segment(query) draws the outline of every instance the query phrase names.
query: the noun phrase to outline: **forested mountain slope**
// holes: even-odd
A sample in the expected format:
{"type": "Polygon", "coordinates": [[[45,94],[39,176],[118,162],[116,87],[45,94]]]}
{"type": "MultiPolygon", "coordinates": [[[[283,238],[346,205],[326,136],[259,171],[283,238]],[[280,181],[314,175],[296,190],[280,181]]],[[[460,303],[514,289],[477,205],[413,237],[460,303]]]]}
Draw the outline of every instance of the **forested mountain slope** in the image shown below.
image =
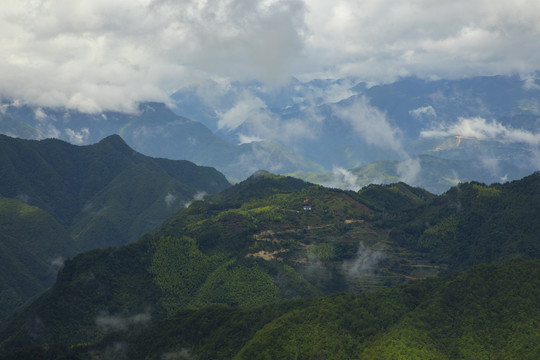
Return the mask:
{"type": "Polygon", "coordinates": [[[159,225],[195,198],[222,190],[230,185],[222,174],[211,168],[200,167],[188,161],[175,161],[148,157],[134,151],[118,136],[111,136],[94,145],[77,146],[53,139],[39,141],[23,140],[0,135],[0,197],[0,234],[2,251],[1,258],[3,264],[0,274],[0,322],[18,306],[54,283],[57,271],[63,260],[85,250],[125,244],[138,238],[159,225]]]}
{"type": "Polygon", "coordinates": [[[18,200],[0,197],[0,321],[5,318],[28,299],[44,290],[54,282],[58,268],[63,264],[64,257],[75,256],[76,250],[73,241],[68,232],[47,212],[37,207],[27,205],[18,200]]]}
{"type": "MultiPolygon", "coordinates": [[[[288,299],[311,298],[338,292],[372,292],[407,281],[456,272],[481,263],[505,261],[514,258],[538,258],[540,246],[537,220],[539,216],[540,174],[536,173],[521,180],[501,185],[463,184],[438,197],[402,183],[385,186],[370,186],[357,193],[325,188],[294,179],[260,172],[245,181],[203,201],[196,201],[156,232],[124,247],[91,251],[66,262],[53,288],[36,301],[5,328],[1,335],[3,350],[42,344],[62,343],[68,345],[105,342],[112,332],[140,324],[169,319],[201,309],[197,316],[214,316],[201,310],[211,306],[231,306],[245,309],[272,304],[288,299]]],[[[380,331],[401,318],[392,315],[387,325],[376,325],[380,331]]],[[[312,334],[307,337],[316,343],[322,340],[312,334]]],[[[384,311],[385,303],[381,302],[376,311],[384,311]]],[[[380,344],[390,341],[381,334],[380,344]]],[[[444,348],[440,354],[453,358],[444,348]]],[[[353,347],[352,353],[366,350],[353,347]]],[[[384,351],[373,344],[373,351],[384,351]]],[[[205,338],[206,330],[201,330],[201,338],[205,338]]]]}
{"type": "MultiPolygon", "coordinates": [[[[134,152],[119,136],[113,135],[91,146],[75,146],[56,139],[49,139],[40,141],[22,140],[0,135],[0,194],[6,197],[19,199],[29,204],[37,206],[47,211],[66,227],[76,226],[82,217],[97,219],[96,213],[105,208],[100,200],[94,203],[95,198],[111,198],[110,192],[115,192],[116,200],[122,207],[129,206],[132,213],[139,213],[146,210],[160,198],[163,208],[170,208],[173,213],[198,192],[210,193],[219,191],[229,186],[223,175],[211,168],[198,167],[187,161],[174,161],[162,159],[156,159],[134,152]],[[167,203],[163,198],[169,193],[177,200],[167,203]]],[[[80,239],[80,244],[82,249],[95,247],[92,243],[96,239],[80,239]]],[[[122,235],[124,239],[118,239],[114,244],[121,244],[133,239],[122,235]]]]}
{"type": "Polygon", "coordinates": [[[540,284],[540,262],[536,260],[515,260],[505,263],[479,265],[451,277],[424,279],[372,293],[355,294],[342,293],[314,299],[291,300],[255,307],[216,306],[182,311],[166,319],[154,321],[146,312],[131,316],[102,313],[96,320],[105,332],[104,337],[96,343],[84,343],[73,346],[59,343],[48,345],[13,349],[0,355],[2,359],[105,359],[118,358],[141,359],[346,359],[458,359],[467,358],[490,359],[537,359],[540,355],[540,307],[538,303],[540,284]]]}

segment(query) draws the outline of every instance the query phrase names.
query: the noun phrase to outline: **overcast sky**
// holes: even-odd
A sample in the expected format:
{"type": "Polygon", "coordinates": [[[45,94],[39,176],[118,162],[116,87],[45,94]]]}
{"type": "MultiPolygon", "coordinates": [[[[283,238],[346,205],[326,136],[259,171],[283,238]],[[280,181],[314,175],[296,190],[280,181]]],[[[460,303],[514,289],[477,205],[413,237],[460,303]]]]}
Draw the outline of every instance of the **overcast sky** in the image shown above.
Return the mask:
{"type": "Polygon", "coordinates": [[[540,69],[540,0],[349,0],[339,1],[317,0],[84,0],[0,0],[0,95],[24,102],[45,106],[65,106],[89,112],[104,110],[131,110],[136,102],[147,100],[166,101],[175,90],[208,78],[225,82],[233,80],[259,80],[271,86],[278,86],[294,76],[303,79],[353,76],[359,80],[377,83],[390,82],[401,76],[415,75],[425,78],[457,78],[468,76],[518,73],[525,77],[540,69]]]}

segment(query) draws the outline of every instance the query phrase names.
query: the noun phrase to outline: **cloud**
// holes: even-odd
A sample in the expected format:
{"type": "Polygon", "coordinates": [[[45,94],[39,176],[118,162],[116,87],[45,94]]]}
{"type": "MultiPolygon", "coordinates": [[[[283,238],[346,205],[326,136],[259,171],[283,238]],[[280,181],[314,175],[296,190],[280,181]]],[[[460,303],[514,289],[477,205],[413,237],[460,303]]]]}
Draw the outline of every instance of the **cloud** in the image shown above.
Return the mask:
{"type": "Polygon", "coordinates": [[[532,146],[536,146],[540,145],[540,133],[537,133],[522,129],[515,129],[504,125],[494,120],[490,122],[483,118],[478,117],[472,118],[459,118],[458,121],[452,124],[443,124],[436,128],[426,130],[422,130],[420,136],[427,138],[438,138],[450,136],[461,136],[481,140],[486,140],[499,141],[505,143],[524,143],[532,146]]]}
{"type": "Polygon", "coordinates": [[[362,242],[360,242],[358,248],[356,258],[349,260],[343,262],[342,267],[343,272],[349,280],[358,280],[370,275],[374,272],[378,263],[385,258],[384,252],[377,250],[373,250],[369,248],[362,242]]]}
{"type": "Polygon", "coordinates": [[[257,123],[263,125],[274,120],[271,113],[266,110],[266,104],[259,98],[253,95],[248,91],[244,91],[234,106],[224,113],[219,114],[218,129],[229,131],[236,129],[246,122],[257,123]]]}
{"type": "Polygon", "coordinates": [[[107,1],[32,0],[4,4],[0,16],[0,47],[4,55],[0,59],[0,93],[11,98],[44,106],[65,106],[87,112],[97,112],[102,110],[137,111],[136,103],[140,101],[167,101],[169,93],[201,77],[224,76],[236,79],[256,78],[277,83],[291,74],[289,68],[292,58],[302,50],[304,3],[296,0],[265,0],[169,1],[165,0],[107,1]]]}
{"type": "Polygon", "coordinates": [[[399,176],[401,181],[411,185],[415,185],[416,184],[421,171],[421,166],[419,158],[413,158],[409,157],[399,163],[397,167],[397,172],[399,176]]]}
{"type": "Polygon", "coordinates": [[[166,203],[167,208],[170,208],[172,204],[176,201],[176,197],[171,193],[167,193],[167,194],[164,199],[165,205],[166,203]]]}
{"type": "Polygon", "coordinates": [[[57,271],[62,268],[65,262],[65,258],[61,256],[56,256],[58,257],[51,258],[50,257],[49,262],[53,268],[54,269],[57,271]]]}
{"type": "Polygon", "coordinates": [[[311,58],[318,59],[308,63],[315,69],[329,68],[329,64],[334,65],[332,69],[341,75],[352,75],[377,82],[390,81],[400,76],[417,75],[423,77],[451,78],[475,75],[505,74],[530,72],[536,70],[540,52],[535,44],[540,31],[537,19],[540,12],[540,4],[533,0],[526,0],[518,3],[481,0],[443,2],[378,0],[350,1],[334,2],[308,1],[307,27],[310,31],[306,46],[311,58]]]}
{"type": "Polygon", "coordinates": [[[530,74],[522,74],[521,77],[524,83],[524,88],[528,90],[540,90],[540,86],[538,83],[538,73],[534,74],[528,73],[530,74]]]}
{"type": "Polygon", "coordinates": [[[192,200],[191,200],[184,204],[184,207],[187,208],[191,205],[193,201],[203,201],[207,193],[203,191],[199,191],[193,196],[192,200]]]}
{"type": "MultiPolygon", "coordinates": [[[[422,1],[368,0],[363,1],[347,0],[332,2],[321,0],[178,0],[118,0],[114,1],[50,0],[29,0],[4,3],[0,15],[0,94],[11,99],[42,106],[65,106],[87,112],[106,110],[135,112],[139,101],[169,101],[168,95],[180,88],[211,79],[234,81],[259,80],[271,86],[279,86],[291,76],[310,78],[336,78],[348,76],[374,83],[390,82],[401,76],[416,75],[425,78],[460,78],[464,76],[502,74],[533,74],[540,69],[540,49],[537,44],[540,33],[540,3],[534,0],[510,1],[465,0],[429,2],[422,1]]],[[[538,85],[527,80],[528,87],[538,85]]]]}
{"type": "Polygon", "coordinates": [[[65,132],[68,137],[68,141],[73,144],[80,145],[87,143],[88,139],[90,135],[90,130],[87,128],[83,128],[79,131],[78,132],[73,130],[69,128],[68,127],[65,131],[65,132]]]}
{"type": "Polygon", "coordinates": [[[401,143],[400,136],[401,132],[397,127],[393,127],[388,121],[385,114],[375,107],[371,106],[368,99],[364,96],[356,97],[353,102],[347,105],[333,106],[333,114],[338,118],[345,122],[350,124],[355,132],[363,138],[366,143],[382,148],[387,149],[388,148],[402,155],[404,151],[401,143]]]}
{"type": "Polygon", "coordinates": [[[332,171],[330,180],[321,184],[324,186],[334,188],[339,188],[343,189],[348,190],[358,191],[361,187],[358,183],[358,177],[350,171],[346,169],[339,167],[335,167],[332,171]]]}
{"type": "Polygon", "coordinates": [[[238,97],[235,104],[230,108],[222,113],[218,113],[219,118],[218,123],[218,129],[227,132],[237,132],[240,144],[263,140],[272,140],[287,144],[296,139],[303,138],[309,138],[311,139],[315,137],[313,122],[309,120],[303,120],[295,118],[289,119],[283,119],[268,108],[265,102],[250,91],[244,89],[238,97]]]}
{"type": "Polygon", "coordinates": [[[96,325],[101,328],[105,330],[113,331],[122,330],[126,330],[130,326],[136,324],[143,324],[148,323],[151,319],[151,314],[147,311],[145,312],[129,316],[123,315],[112,315],[107,312],[101,312],[96,318],[96,325]]]}
{"type": "Polygon", "coordinates": [[[29,195],[25,193],[21,193],[16,196],[16,199],[26,204],[30,204],[30,201],[31,199],[29,195]]]}
{"type": "Polygon", "coordinates": [[[428,106],[420,107],[416,109],[412,110],[409,111],[409,114],[419,120],[430,119],[435,119],[437,118],[437,114],[434,108],[430,105],[428,106]]]}

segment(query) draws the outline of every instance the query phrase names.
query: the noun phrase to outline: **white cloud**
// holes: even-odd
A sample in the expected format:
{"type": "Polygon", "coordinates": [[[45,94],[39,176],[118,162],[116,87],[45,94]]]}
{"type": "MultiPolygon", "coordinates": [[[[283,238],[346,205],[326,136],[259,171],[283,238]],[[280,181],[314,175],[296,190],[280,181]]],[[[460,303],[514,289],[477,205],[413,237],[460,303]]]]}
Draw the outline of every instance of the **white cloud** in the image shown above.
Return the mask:
{"type": "MultiPolygon", "coordinates": [[[[167,101],[170,93],[179,88],[208,79],[246,80],[257,79],[273,86],[279,85],[292,75],[306,78],[351,76],[365,81],[378,83],[392,81],[400,76],[415,75],[426,78],[518,73],[532,74],[539,70],[540,49],[537,45],[540,34],[540,2],[533,0],[508,1],[468,0],[443,1],[343,0],[332,2],[321,0],[114,0],[30,0],[3,2],[0,17],[0,93],[13,99],[42,106],[66,106],[88,112],[103,110],[136,111],[137,101],[167,101]]],[[[336,92],[334,99],[343,98],[336,92]]]]}
{"type": "Polygon", "coordinates": [[[172,204],[176,201],[176,197],[171,193],[170,192],[165,196],[164,201],[168,209],[169,208],[170,208],[172,204]]]}
{"type": "Polygon", "coordinates": [[[495,158],[487,157],[483,157],[479,159],[482,166],[484,168],[490,172],[490,174],[494,176],[500,172],[499,159],[495,158]]]}
{"type": "Polygon", "coordinates": [[[397,127],[392,127],[386,118],[385,114],[375,107],[371,106],[368,100],[364,95],[355,99],[351,104],[336,106],[333,107],[333,114],[340,119],[350,124],[355,132],[359,134],[367,143],[382,148],[388,148],[393,150],[403,156],[404,153],[400,139],[400,131],[397,127]]]}
{"type": "Polygon", "coordinates": [[[409,111],[409,114],[416,118],[420,120],[429,119],[434,119],[438,116],[434,108],[430,105],[422,107],[420,107],[409,111]]]}
{"type": "Polygon", "coordinates": [[[310,57],[318,59],[318,63],[308,62],[314,69],[329,68],[330,63],[336,73],[352,75],[377,82],[390,81],[398,76],[417,75],[424,77],[458,77],[476,75],[523,73],[537,70],[540,51],[536,45],[540,30],[537,19],[540,13],[540,2],[527,0],[517,2],[477,0],[437,1],[410,1],[378,0],[325,2],[313,0],[307,2],[309,11],[306,17],[307,26],[310,31],[306,47],[310,57]]]}
{"type": "Polygon", "coordinates": [[[379,262],[385,258],[384,252],[368,248],[363,242],[360,242],[358,246],[357,254],[355,258],[351,260],[347,260],[342,263],[342,269],[349,280],[356,280],[364,278],[372,274],[376,268],[379,262]]]}
{"type": "Polygon", "coordinates": [[[251,136],[240,134],[238,135],[239,139],[239,144],[246,144],[254,142],[258,142],[264,140],[259,137],[255,136],[251,136]]]}
{"type": "Polygon", "coordinates": [[[418,179],[421,170],[421,166],[419,158],[411,158],[409,157],[398,164],[397,168],[397,172],[399,176],[401,181],[411,185],[415,185],[418,179]]]}
{"type": "Polygon", "coordinates": [[[61,268],[62,268],[65,262],[65,258],[61,256],[56,256],[58,257],[50,258],[49,261],[50,265],[57,271],[61,268]]]}
{"type": "Polygon", "coordinates": [[[521,77],[524,83],[524,88],[528,90],[540,90],[540,86],[538,82],[537,74],[533,74],[531,73],[529,74],[522,74],[521,77]]]}
{"type": "Polygon", "coordinates": [[[101,312],[96,318],[96,325],[102,329],[115,331],[120,330],[126,330],[129,326],[137,324],[143,324],[147,323],[151,320],[151,316],[148,310],[145,312],[129,316],[121,314],[112,315],[107,312],[101,312]]]}
{"type": "Polygon", "coordinates": [[[207,193],[203,191],[199,191],[193,196],[192,200],[189,201],[184,204],[184,207],[187,208],[194,202],[192,201],[203,201],[207,193]]]}
{"type": "Polygon", "coordinates": [[[483,118],[478,117],[472,118],[459,118],[457,122],[449,125],[444,124],[437,128],[428,130],[421,131],[421,137],[431,138],[451,136],[463,136],[468,138],[472,138],[480,140],[493,140],[505,143],[525,143],[532,146],[536,146],[540,145],[540,133],[536,133],[522,129],[514,129],[506,126],[494,120],[490,122],[483,118]]]}
{"type": "Polygon", "coordinates": [[[42,108],[39,107],[35,109],[34,113],[36,120],[41,121],[43,121],[47,119],[48,117],[48,115],[44,112],[42,108]]]}
{"type": "Polygon", "coordinates": [[[65,131],[65,132],[68,137],[69,142],[76,145],[81,145],[86,144],[90,135],[90,130],[87,128],[83,128],[79,131],[78,132],[73,130],[69,128],[68,127],[65,131]]]}
{"type": "Polygon", "coordinates": [[[332,171],[330,181],[323,183],[324,186],[334,188],[341,188],[341,189],[357,191],[362,187],[358,185],[358,177],[350,171],[346,169],[339,167],[335,167],[332,171]]]}
{"type": "Polygon", "coordinates": [[[254,78],[277,83],[290,75],[290,58],[302,49],[304,3],[295,0],[267,1],[220,0],[211,2],[204,1],[128,0],[106,1],[30,0],[3,4],[0,16],[0,46],[3,55],[0,59],[0,94],[45,106],[66,106],[88,112],[94,112],[104,109],[126,111],[136,111],[135,102],[143,100],[166,101],[170,92],[189,83],[202,74],[231,77],[235,79],[254,78]]]}
{"type": "Polygon", "coordinates": [[[286,143],[299,138],[314,138],[314,123],[310,120],[292,119],[284,120],[279,116],[268,109],[266,103],[250,91],[245,90],[239,95],[235,104],[229,109],[219,114],[218,129],[228,132],[238,130],[239,143],[246,143],[263,140],[273,140],[286,143]]]}
{"type": "Polygon", "coordinates": [[[252,94],[248,91],[244,91],[234,106],[222,114],[219,114],[220,117],[218,121],[218,129],[222,129],[226,131],[234,130],[247,121],[259,121],[268,123],[273,120],[271,118],[272,114],[266,110],[266,104],[260,99],[252,94]]]}

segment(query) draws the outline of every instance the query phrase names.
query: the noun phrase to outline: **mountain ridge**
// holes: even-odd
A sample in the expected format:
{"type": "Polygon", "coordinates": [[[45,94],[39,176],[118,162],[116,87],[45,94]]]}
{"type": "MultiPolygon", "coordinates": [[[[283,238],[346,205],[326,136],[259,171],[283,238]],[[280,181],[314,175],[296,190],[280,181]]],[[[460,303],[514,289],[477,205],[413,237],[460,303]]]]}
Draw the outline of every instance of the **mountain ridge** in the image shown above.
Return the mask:
{"type": "Polygon", "coordinates": [[[52,289],[28,307],[5,328],[1,335],[4,346],[14,347],[45,343],[62,343],[74,345],[84,342],[99,343],[106,340],[109,329],[102,322],[111,317],[165,320],[186,312],[214,306],[230,306],[246,308],[273,304],[280,300],[319,297],[338,292],[374,292],[412,280],[446,274],[452,275],[482,263],[499,263],[517,257],[540,258],[540,249],[536,236],[540,181],[540,172],[510,183],[487,186],[480,183],[466,183],[438,196],[401,184],[383,186],[373,185],[362,193],[325,188],[265,172],[259,172],[244,182],[203,201],[196,201],[157,231],[127,246],[84,253],[67,262],[52,289]],[[495,238],[499,251],[489,245],[494,229],[504,235],[495,238]],[[36,344],[28,333],[29,326],[41,335],[36,344]],[[502,217],[508,220],[497,225],[502,217]],[[39,326],[33,325],[40,318],[39,326]]]}
{"type": "Polygon", "coordinates": [[[40,293],[55,282],[56,272],[63,261],[82,251],[100,247],[120,246],[134,240],[161,224],[194,198],[226,188],[230,185],[223,175],[213,168],[201,167],[187,161],[156,159],[138,153],[132,149],[117,135],[110,136],[93,145],[77,146],[58,139],[32,140],[16,139],[0,134],[0,197],[4,208],[18,209],[12,214],[4,214],[4,218],[13,220],[1,224],[0,233],[4,255],[11,254],[12,258],[2,258],[5,264],[11,263],[13,271],[10,276],[0,274],[0,291],[5,295],[6,303],[0,307],[0,321],[32,297],[40,293]],[[13,224],[17,224],[18,232],[12,233],[13,224]],[[50,232],[56,228],[58,239],[50,232]],[[38,209],[35,212],[21,209],[38,209]]]}

